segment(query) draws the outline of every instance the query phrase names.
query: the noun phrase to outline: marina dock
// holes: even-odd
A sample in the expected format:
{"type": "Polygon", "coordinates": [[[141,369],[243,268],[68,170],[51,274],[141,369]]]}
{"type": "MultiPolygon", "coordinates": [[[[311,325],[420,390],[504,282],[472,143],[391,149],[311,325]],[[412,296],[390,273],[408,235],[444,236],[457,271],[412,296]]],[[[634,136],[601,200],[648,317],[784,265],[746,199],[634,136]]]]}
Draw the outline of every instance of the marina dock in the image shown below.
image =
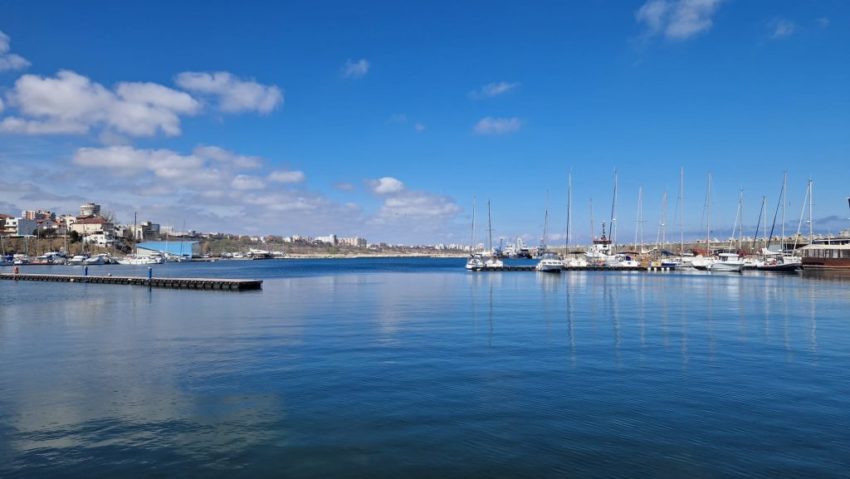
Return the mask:
{"type": "Polygon", "coordinates": [[[2,273],[0,279],[5,280],[77,283],[111,284],[118,285],[131,285],[161,288],[203,290],[238,291],[258,290],[262,289],[262,280],[244,279],[179,278],[165,277],[157,277],[151,278],[136,276],[92,276],[45,274],[24,274],[2,273]]]}
{"type": "MultiPolygon", "coordinates": [[[[647,271],[647,267],[628,267],[596,266],[574,267],[565,266],[561,268],[564,271],[647,271]]],[[[507,265],[500,267],[483,267],[477,271],[496,272],[532,272],[536,271],[536,265],[507,265]]]]}

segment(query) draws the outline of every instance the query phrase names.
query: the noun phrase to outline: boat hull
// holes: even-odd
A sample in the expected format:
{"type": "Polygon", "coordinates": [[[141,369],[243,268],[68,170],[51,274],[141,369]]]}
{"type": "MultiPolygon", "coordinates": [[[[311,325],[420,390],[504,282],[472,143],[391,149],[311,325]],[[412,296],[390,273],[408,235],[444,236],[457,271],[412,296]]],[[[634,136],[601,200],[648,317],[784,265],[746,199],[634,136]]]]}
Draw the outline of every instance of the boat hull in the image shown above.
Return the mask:
{"type": "Polygon", "coordinates": [[[739,263],[732,263],[716,262],[711,265],[708,269],[712,272],[733,272],[740,273],[743,269],[743,264],[739,263]]]}
{"type": "Polygon", "coordinates": [[[802,268],[807,270],[810,269],[827,269],[850,270],[850,259],[846,258],[824,258],[804,257],[802,261],[802,268]]]}
{"type": "Polygon", "coordinates": [[[764,265],[755,267],[758,271],[779,272],[793,273],[798,271],[802,268],[800,263],[784,263],[786,264],[764,265]]]}

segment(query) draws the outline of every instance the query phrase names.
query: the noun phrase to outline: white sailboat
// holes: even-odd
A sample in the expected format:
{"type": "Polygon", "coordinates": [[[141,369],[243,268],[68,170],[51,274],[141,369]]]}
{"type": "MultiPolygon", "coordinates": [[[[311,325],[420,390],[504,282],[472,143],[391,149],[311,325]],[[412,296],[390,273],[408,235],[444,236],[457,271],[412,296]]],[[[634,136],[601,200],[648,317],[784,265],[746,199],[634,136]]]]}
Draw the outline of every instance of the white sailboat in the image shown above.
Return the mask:
{"type": "Polygon", "coordinates": [[[489,199],[488,201],[488,251],[484,263],[484,268],[489,269],[500,269],[504,267],[504,264],[502,260],[496,256],[492,243],[492,228],[491,207],[489,199]]]}
{"type": "Polygon", "coordinates": [[[472,219],[471,232],[470,255],[466,263],[465,268],[470,271],[477,271],[483,268],[484,262],[482,255],[475,252],[476,245],[475,244],[475,221],[476,201],[473,197],[472,219]]]}
{"type": "Polygon", "coordinates": [[[548,205],[544,215],[544,229],[541,247],[542,251],[539,262],[535,267],[536,271],[550,273],[560,273],[563,267],[563,261],[553,252],[548,251],[546,245],[546,239],[548,232],[548,205]]]}
{"type": "Polygon", "coordinates": [[[576,254],[571,254],[569,250],[571,238],[572,226],[572,189],[571,172],[568,176],[568,193],[567,216],[567,224],[565,250],[565,254],[563,262],[563,267],[576,268],[583,268],[587,267],[587,260],[583,257],[576,254]]]}

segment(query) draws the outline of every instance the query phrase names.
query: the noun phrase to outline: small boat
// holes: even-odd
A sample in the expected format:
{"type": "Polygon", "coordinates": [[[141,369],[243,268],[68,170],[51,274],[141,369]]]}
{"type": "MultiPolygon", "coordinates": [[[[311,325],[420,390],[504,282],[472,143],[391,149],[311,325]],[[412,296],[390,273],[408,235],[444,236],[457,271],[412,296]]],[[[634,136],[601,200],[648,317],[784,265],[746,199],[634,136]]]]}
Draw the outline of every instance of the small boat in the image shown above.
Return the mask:
{"type": "Polygon", "coordinates": [[[743,269],[744,262],[740,260],[739,255],[735,253],[718,253],[719,260],[713,262],[708,266],[708,270],[712,272],[736,272],[740,273],[743,269]]]}
{"type": "Polygon", "coordinates": [[[144,265],[161,264],[165,262],[164,258],[159,255],[139,255],[129,254],[122,258],[117,260],[118,264],[123,265],[144,265]]]}
{"type": "Polygon", "coordinates": [[[783,272],[794,273],[802,270],[802,265],[801,258],[789,255],[785,256],[774,255],[765,258],[765,259],[757,264],[756,270],[771,272],[783,272]]]}
{"type": "Polygon", "coordinates": [[[108,264],[108,260],[107,255],[103,254],[99,254],[85,259],[83,262],[84,265],[101,265],[108,264]]]}
{"type": "Polygon", "coordinates": [[[84,255],[76,255],[71,258],[67,260],[67,264],[73,266],[79,266],[85,264],[85,262],[88,258],[88,256],[84,255]]]}
{"type": "Polygon", "coordinates": [[[484,261],[480,253],[477,253],[470,255],[465,266],[466,270],[475,271],[481,270],[484,266],[484,261]]]}
{"type": "Polygon", "coordinates": [[[559,273],[563,270],[564,262],[555,253],[549,252],[544,252],[535,268],[537,272],[554,273],[559,273]]]}
{"type": "Polygon", "coordinates": [[[622,268],[640,268],[640,263],[631,256],[624,254],[615,254],[607,258],[605,266],[607,267],[622,268]]]}

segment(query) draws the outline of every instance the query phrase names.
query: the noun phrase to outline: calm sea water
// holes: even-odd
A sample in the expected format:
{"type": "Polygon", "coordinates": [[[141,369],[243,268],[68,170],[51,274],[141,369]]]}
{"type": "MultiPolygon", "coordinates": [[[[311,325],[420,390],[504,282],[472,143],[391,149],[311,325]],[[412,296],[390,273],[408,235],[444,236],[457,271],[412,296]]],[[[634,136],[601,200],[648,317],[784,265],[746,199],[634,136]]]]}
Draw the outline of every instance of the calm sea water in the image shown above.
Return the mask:
{"type": "MultiPolygon", "coordinates": [[[[123,286],[0,281],[0,476],[201,477],[850,477],[850,282],[839,278],[795,276],[605,273],[466,273],[460,260],[298,260],[161,265],[155,275],[263,278],[264,291],[242,293],[162,290],[123,286]]],[[[144,273],[145,267],[90,267],[90,273],[144,273]]],[[[65,272],[80,269],[32,267],[31,271],[65,272]]]]}

